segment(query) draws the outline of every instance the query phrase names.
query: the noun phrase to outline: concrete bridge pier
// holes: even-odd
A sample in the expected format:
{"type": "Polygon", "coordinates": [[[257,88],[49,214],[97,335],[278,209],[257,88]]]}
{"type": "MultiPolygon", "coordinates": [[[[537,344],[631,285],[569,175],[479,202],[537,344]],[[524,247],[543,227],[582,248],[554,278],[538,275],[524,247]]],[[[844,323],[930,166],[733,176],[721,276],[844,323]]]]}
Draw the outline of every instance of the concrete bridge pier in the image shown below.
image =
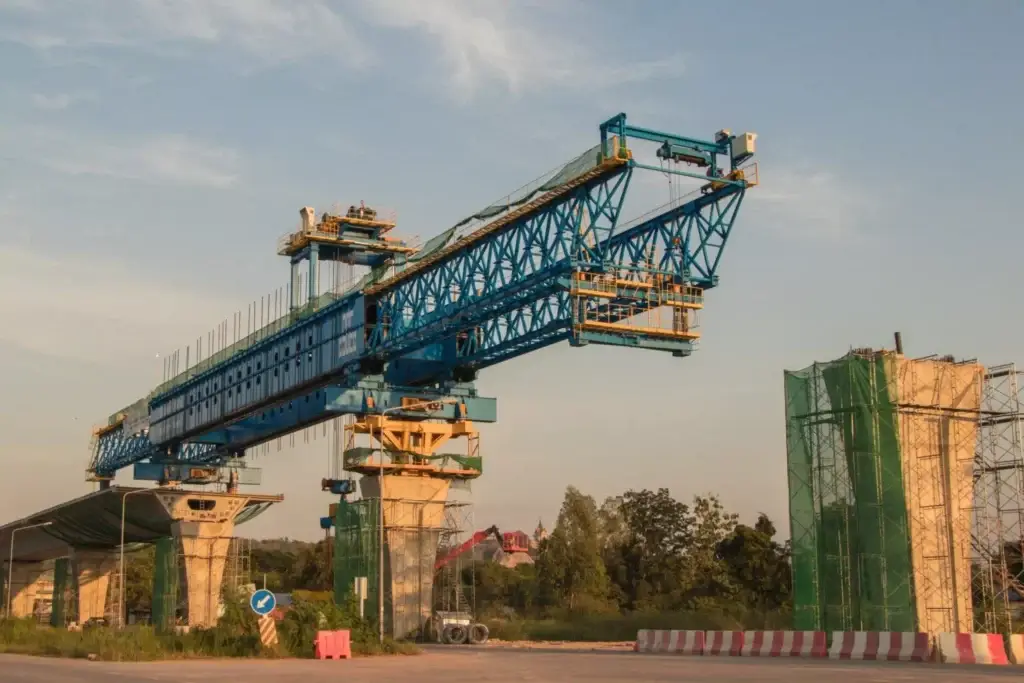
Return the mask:
{"type": "MultiPolygon", "coordinates": [[[[385,630],[399,638],[417,634],[431,617],[434,569],[441,532],[444,526],[445,510],[449,488],[449,480],[427,476],[385,475],[383,479],[383,515],[385,538],[385,564],[384,568],[385,600],[389,607],[384,614],[385,630]]],[[[364,499],[381,498],[381,476],[365,476],[360,481],[361,493],[364,499]]],[[[379,528],[375,519],[372,526],[379,528]]]]}
{"type": "Polygon", "coordinates": [[[248,498],[243,494],[162,491],[156,495],[172,520],[171,529],[175,542],[182,554],[188,607],[188,626],[208,629],[216,625],[221,604],[223,577],[236,517],[246,506],[248,498]]]}
{"type": "Polygon", "coordinates": [[[74,550],[73,555],[74,576],[77,595],[77,623],[82,624],[92,618],[101,618],[105,616],[110,585],[111,575],[118,567],[119,554],[115,551],[105,550],[74,550]]]}
{"type": "Polygon", "coordinates": [[[4,595],[4,607],[10,606],[10,616],[16,618],[29,617],[33,616],[37,597],[41,597],[40,590],[45,578],[46,570],[44,562],[21,562],[15,561],[12,568],[6,561],[4,565],[4,573],[3,580],[6,585],[9,575],[11,584],[5,586],[4,595]]]}

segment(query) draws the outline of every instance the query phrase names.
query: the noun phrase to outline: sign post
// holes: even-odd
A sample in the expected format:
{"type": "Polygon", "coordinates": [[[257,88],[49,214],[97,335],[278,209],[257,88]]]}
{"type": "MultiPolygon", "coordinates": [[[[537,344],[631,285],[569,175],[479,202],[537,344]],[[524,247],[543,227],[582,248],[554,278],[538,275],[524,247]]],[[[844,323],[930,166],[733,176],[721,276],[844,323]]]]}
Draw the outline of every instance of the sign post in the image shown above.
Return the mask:
{"type": "Polygon", "coordinates": [[[251,595],[249,604],[254,613],[258,616],[261,643],[266,647],[276,646],[278,641],[276,627],[276,623],[273,618],[269,616],[276,606],[276,599],[273,593],[264,588],[256,591],[251,595]]]}

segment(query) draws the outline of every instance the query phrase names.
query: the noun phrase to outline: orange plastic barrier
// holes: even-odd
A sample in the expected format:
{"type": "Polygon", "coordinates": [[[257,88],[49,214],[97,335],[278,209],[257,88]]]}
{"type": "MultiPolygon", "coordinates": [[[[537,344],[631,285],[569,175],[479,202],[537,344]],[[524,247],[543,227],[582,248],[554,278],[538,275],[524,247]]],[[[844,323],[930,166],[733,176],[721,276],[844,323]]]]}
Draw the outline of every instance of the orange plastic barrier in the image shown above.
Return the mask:
{"type": "Polygon", "coordinates": [[[315,643],[315,655],[317,659],[347,659],[351,658],[351,643],[349,630],[338,630],[336,631],[318,631],[315,643]]]}

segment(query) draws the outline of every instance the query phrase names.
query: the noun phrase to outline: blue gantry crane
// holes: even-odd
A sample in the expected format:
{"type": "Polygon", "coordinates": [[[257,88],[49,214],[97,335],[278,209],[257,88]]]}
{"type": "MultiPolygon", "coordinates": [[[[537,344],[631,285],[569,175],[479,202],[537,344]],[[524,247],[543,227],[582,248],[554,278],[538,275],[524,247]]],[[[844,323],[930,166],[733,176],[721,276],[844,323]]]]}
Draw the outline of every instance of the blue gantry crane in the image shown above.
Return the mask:
{"type": "MultiPolygon", "coordinates": [[[[720,260],[747,189],[756,185],[755,134],[720,131],[709,141],[634,127],[620,114],[600,125],[599,143],[558,170],[497,205],[492,205],[416,248],[389,234],[396,224],[363,204],[337,216],[302,208],[300,229],[282,239],[278,253],[291,259],[293,285],[289,313],[174,376],[140,400],[111,416],[95,433],[87,476],[106,485],[118,470],[133,465],[135,479],[189,482],[258,483],[258,470],[243,467],[245,449],[343,414],[357,415],[350,434],[374,434],[391,454],[390,468],[419,469],[436,476],[471,477],[480,474],[481,462],[475,445],[453,465],[435,451],[450,438],[477,436],[471,423],[496,421],[496,399],[478,396],[473,382],[481,369],[567,339],[572,345],[605,344],[689,355],[699,335],[694,323],[706,291],[717,285],[720,260]],[[620,211],[635,174],[646,171],[702,179],[701,189],[627,224],[620,222],[620,211]],[[370,272],[347,291],[318,294],[316,271],[325,260],[366,266],[370,272]],[[640,163],[630,146],[636,141],[653,144],[660,165],[640,163]],[[303,268],[308,274],[308,294],[297,286],[303,268]]],[[[369,469],[369,450],[347,444],[344,469],[357,472],[369,469]]]]}

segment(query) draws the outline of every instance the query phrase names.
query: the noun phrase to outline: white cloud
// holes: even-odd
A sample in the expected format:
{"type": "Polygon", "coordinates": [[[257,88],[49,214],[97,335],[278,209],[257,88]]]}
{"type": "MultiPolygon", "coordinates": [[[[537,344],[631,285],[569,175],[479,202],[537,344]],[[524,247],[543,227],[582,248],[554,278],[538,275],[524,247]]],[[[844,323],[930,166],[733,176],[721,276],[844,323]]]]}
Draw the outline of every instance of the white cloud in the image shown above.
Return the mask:
{"type": "Polygon", "coordinates": [[[25,248],[0,245],[0,307],[4,312],[4,324],[0,326],[0,341],[39,354],[103,363],[153,358],[176,340],[184,340],[222,318],[229,305],[206,292],[189,290],[171,283],[156,281],[146,273],[134,272],[115,262],[106,262],[93,256],[49,256],[25,248]]]}
{"type": "Polygon", "coordinates": [[[5,12],[0,4],[0,40],[20,43],[47,53],[103,47],[125,48],[178,57],[193,57],[195,47],[221,48],[244,56],[243,67],[312,59],[360,68],[371,60],[371,46],[380,42],[366,37],[368,30],[382,29],[425,35],[439,52],[448,74],[442,79],[458,99],[466,100],[476,95],[487,82],[497,82],[514,94],[551,87],[592,90],[680,75],[683,61],[677,54],[646,62],[633,62],[588,47],[593,31],[579,22],[594,12],[590,4],[565,2],[551,5],[525,0],[514,4],[498,0],[361,0],[357,2],[332,2],[328,0],[159,0],[41,0],[34,4],[22,2],[5,12]]]}
{"type": "MultiPolygon", "coordinates": [[[[572,40],[565,28],[556,28],[560,22],[543,23],[535,19],[545,7],[532,3],[518,5],[519,13],[514,12],[509,4],[495,0],[365,0],[361,5],[369,22],[396,29],[423,31],[433,39],[449,69],[451,83],[458,97],[465,99],[473,95],[486,80],[498,79],[513,93],[555,85],[567,87],[593,88],[679,75],[683,61],[678,56],[656,61],[612,67],[600,56],[572,40]]],[[[561,26],[569,25],[569,17],[562,16],[561,26]]]]}
{"type": "Polygon", "coordinates": [[[59,111],[64,110],[79,102],[96,99],[94,93],[83,92],[81,93],[59,93],[50,95],[39,93],[33,93],[30,97],[31,104],[38,109],[46,111],[59,111]]]}
{"type": "Polygon", "coordinates": [[[157,51],[183,45],[225,46],[270,63],[285,62],[313,55],[342,59],[352,64],[359,64],[365,57],[365,50],[360,39],[343,17],[322,0],[132,0],[49,0],[32,4],[23,2],[0,7],[9,11],[7,18],[1,21],[0,39],[44,50],[98,47],[121,47],[157,51]]]}
{"type": "Polygon", "coordinates": [[[64,173],[74,175],[96,175],[131,180],[216,188],[233,186],[238,177],[239,155],[232,149],[204,143],[182,135],[160,135],[142,138],[101,138],[39,127],[23,127],[0,132],[0,142],[4,143],[8,155],[64,173]]]}

